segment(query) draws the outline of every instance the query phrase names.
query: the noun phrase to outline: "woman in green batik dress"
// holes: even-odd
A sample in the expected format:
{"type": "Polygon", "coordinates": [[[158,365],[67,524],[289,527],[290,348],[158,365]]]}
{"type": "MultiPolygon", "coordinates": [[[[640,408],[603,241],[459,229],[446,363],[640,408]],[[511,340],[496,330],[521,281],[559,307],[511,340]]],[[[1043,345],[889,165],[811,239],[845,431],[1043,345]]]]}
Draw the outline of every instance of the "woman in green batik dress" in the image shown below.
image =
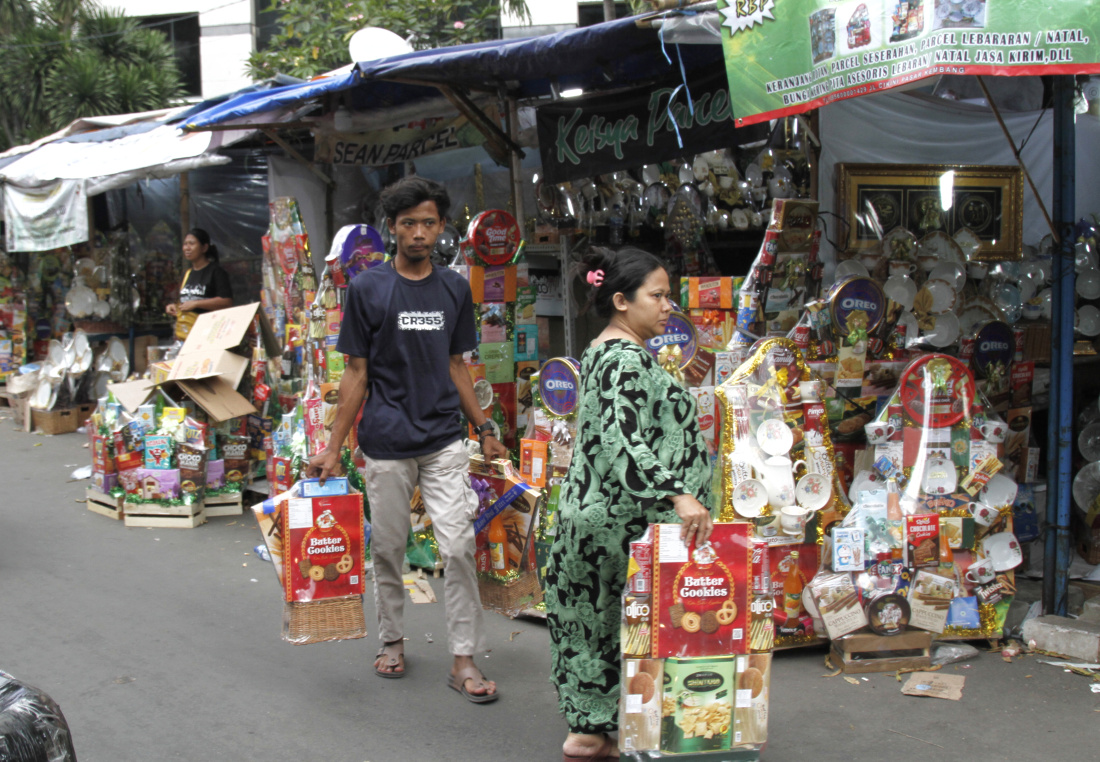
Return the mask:
{"type": "Polygon", "coordinates": [[[608,734],[617,731],[620,684],[620,642],[621,598],[626,581],[630,542],[640,538],[650,523],[683,523],[682,537],[704,543],[714,526],[708,507],[710,475],[708,452],[697,422],[696,405],[690,393],[659,365],[645,346],[646,340],[662,334],[672,309],[669,275],[660,260],[645,251],[627,248],[615,253],[597,250],[584,266],[596,312],[610,323],[582,355],[577,440],[559,503],[559,526],[547,568],[545,594],[550,635],[552,680],[558,691],[560,708],[570,728],[563,747],[563,762],[617,758],[617,741],[608,734]]]}

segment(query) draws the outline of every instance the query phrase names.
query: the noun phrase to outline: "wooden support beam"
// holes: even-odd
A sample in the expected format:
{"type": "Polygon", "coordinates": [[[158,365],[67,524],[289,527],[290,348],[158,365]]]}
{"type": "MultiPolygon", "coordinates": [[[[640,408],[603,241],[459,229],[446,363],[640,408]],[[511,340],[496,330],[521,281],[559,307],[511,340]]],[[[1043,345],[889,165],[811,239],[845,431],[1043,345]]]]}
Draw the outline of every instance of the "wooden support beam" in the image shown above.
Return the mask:
{"type": "Polygon", "coordinates": [[[309,161],[299,152],[283,139],[272,129],[263,129],[262,132],[270,139],[283,149],[289,155],[308,169],[328,186],[336,184],[329,176],[316,167],[314,163],[309,161]]]}

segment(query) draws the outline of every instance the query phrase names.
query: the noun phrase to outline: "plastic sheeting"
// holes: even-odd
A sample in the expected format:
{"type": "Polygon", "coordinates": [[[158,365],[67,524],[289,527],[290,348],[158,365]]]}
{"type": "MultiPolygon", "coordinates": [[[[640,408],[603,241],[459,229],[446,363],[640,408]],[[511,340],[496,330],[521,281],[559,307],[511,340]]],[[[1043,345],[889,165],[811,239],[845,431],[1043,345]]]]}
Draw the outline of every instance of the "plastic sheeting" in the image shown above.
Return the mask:
{"type": "Polygon", "coordinates": [[[68,725],[58,704],[45,693],[0,671],[0,760],[16,762],[75,762],[76,758],[68,725]]]}
{"type": "MultiPolygon", "coordinates": [[[[820,109],[820,136],[822,143],[820,179],[822,211],[837,212],[835,196],[835,166],[840,162],[857,163],[1007,165],[1017,164],[1010,147],[991,110],[918,94],[886,93],[838,102],[820,109]]],[[[1053,173],[1052,110],[1041,112],[1011,112],[1001,113],[1017,145],[1035,128],[1020,154],[1050,212],[1053,173]]],[[[1100,188],[1093,180],[1093,170],[1100,160],[1100,119],[1083,115],[1076,120],[1077,217],[1100,211],[1100,188]]],[[[1049,232],[1033,193],[1024,181],[1023,243],[1034,245],[1049,232]]],[[[838,235],[836,219],[826,215],[829,238],[836,242],[838,235]]],[[[836,259],[832,244],[823,241],[822,250],[830,262],[836,259]]]]}
{"type": "Polygon", "coordinates": [[[189,173],[189,188],[191,203],[191,226],[205,229],[219,250],[221,265],[229,272],[233,285],[235,303],[241,304],[258,301],[262,274],[262,237],[267,231],[269,221],[268,198],[268,168],[266,155],[260,150],[229,149],[225,151],[231,163],[189,173]]]}

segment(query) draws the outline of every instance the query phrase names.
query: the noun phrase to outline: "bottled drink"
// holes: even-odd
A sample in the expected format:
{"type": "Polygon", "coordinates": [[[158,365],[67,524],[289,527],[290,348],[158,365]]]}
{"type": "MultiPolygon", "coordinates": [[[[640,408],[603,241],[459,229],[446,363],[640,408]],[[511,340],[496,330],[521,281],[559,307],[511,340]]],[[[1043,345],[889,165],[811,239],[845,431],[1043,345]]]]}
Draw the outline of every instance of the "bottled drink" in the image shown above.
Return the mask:
{"type": "Polygon", "coordinates": [[[507,571],[507,558],[506,553],[507,535],[502,516],[498,515],[490,521],[489,530],[489,543],[492,573],[497,576],[504,576],[507,571]]]}
{"type": "Polygon", "coordinates": [[[939,562],[938,573],[951,578],[955,577],[955,570],[953,552],[948,543],[947,539],[941,531],[940,537],[939,562]]]}
{"type": "Polygon", "coordinates": [[[787,573],[783,584],[784,598],[784,611],[787,618],[787,627],[794,627],[803,611],[802,600],[802,594],[806,581],[799,565],[799,555],[798,551],[792,551],[788,559],[787,573]]]}
{"type": "Polygon", "coordinates": [[[500,435],[500,440],[502,443],[507,439],[508,433],[507,421],[500,401],[499,394],[494,393],[493,406],[491,413],[491,418],[497,425],[500,435]]]}

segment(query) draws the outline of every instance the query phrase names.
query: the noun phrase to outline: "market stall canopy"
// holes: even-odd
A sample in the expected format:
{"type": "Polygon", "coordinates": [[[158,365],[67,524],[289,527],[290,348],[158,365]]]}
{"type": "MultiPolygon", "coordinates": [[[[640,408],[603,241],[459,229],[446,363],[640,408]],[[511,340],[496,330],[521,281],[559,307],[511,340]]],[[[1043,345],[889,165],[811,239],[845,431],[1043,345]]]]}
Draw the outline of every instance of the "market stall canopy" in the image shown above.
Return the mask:
{"type": "Polygon", "coordinates": [[[484,42],[415,52],[357,64],[354,70],[306,83],[241,97],[187,119],[187,129],[206,129],[235,119],[252,123],[269,120],[260,116],[277,109],[332,93],[344,93],[345,105],[356,111],[387,108],[438,97],[439,87],[496,94],[503,89],[508,95],[520,99],[549,98],[569,89],[587,92],[630,88],[681,74],[679,56],[687,73],[722,66],[721,50],[716,45],[683,45],[679,51],[665,50],[658,29],[639,24],[639,17],[631,17],[545,36],[484,42]]]}

